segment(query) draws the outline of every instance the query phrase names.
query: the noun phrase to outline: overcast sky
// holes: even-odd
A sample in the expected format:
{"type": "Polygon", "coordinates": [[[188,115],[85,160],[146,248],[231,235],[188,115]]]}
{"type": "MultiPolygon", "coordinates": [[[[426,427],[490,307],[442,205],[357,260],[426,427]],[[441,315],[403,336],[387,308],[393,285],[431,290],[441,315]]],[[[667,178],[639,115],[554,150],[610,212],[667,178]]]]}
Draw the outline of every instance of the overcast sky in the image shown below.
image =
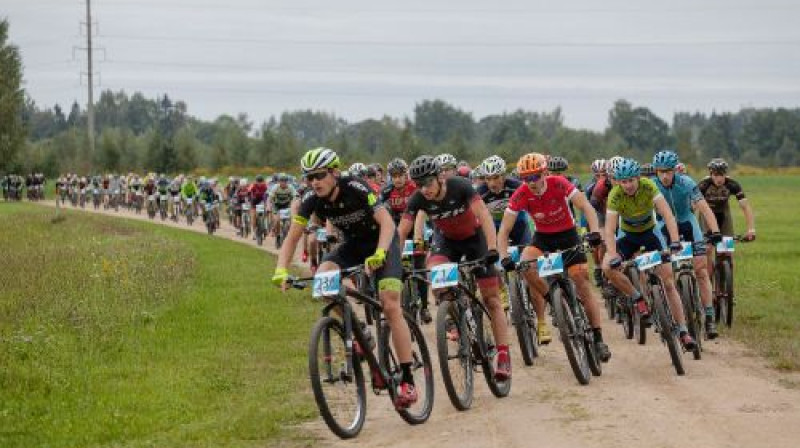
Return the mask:
{"type": "MultiPolygon", "coordinates": [[[[384,115],[413,117],[414,105],[424,99],[442,98],[472,113],[475,118],[520,108],[543,112],[561,105],[568,125],[596,129],[606,127],[608,110],[619,97],[650,108],[671,123],[673,111],[736,111],[741,107],[800,106],[800,2],[791,0],[675,0],[668,2],[604,0],[519,1],[435,0],[376,1],[328,0],[92,0],[97,45],[105,50],[96,52],[99,89],[140,91],[150,98],[164,93],[187,102],[191,114],[210,120],[223,113],[247,112],[257,124],[283,111],[308,108],[326,110],[351,121],[384,115]]],[[[72,50],[86,45],[79,23],[86,20],[85,2],[76,0],[1,0],[0,15],[10,21],[10,40],[21,49],[24,65],[25,88],[40,106],[86,102],[86,55],[72,50]]]]}

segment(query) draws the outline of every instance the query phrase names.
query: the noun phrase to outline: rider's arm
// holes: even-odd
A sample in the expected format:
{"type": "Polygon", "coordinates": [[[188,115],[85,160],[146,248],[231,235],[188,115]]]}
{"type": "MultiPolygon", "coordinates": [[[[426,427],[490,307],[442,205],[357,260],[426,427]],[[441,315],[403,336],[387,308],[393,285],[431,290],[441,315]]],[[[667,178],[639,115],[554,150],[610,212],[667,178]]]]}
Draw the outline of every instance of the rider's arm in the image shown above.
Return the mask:
{"type": "Polygon", "coordinates": [[[581,194],[576,188],[571,195],[570,200],[577,208],[581,210],[583,215],[587,219],[588,227],[590,232],[599,232],[599,223],[596,211],[584,194],[581,194]]]}
{"type": "Polygon", "coordinates": [[[483,200],[476,196],[471,202],[470,207],[472,211],[478,219],[486,238],[487,248],[490,250],[497,250],[497,236],[494,223],[490,213],[483,200]]]}
{"type": "Polygon", "coordinates": [[[618,222],[618,212],[607,209],[604,230],[605,233],[603,238],[606,246],[606,250],[610,257],[616,257],[617,253],[616,244],[616,234],[618,222]]]}
{"type": "Polygon", "coordinates": [[[413,223],[415,218],[408,216],[404,214],[404,216],[400,220],[397,230],[399,241],[405,241],[409,233],[414,225],[413,223]]]}
{"type": "Polygon", "coordinates": [[[508,257],[508,242],[510,233],[514,226],[518,215],[518,213],[512,210],[506,209],[503,216],[497,235],[497,249],[500,255],[501,259],[508,257]]]}
{"type": "Polygon", "coordinates": [[[380,227],[380,234],[377,248],[382,249],[388,253],[393,239],[396,233],[396,228],[393,220],[390,214],[385,207],[379,207],[373,212],[373,217],[380,227]]]}
{"type": "Polygon", "coordinates": [[[754,215],[750,204],[747,198],[744,198],[738,201],[741,208],[744,214],[746,222],[747,229],[747,233],[755,235],[755,230],[754,215]]]}
{"type": "Polygon", "coordinates": [[[653,200],[653,202],[657,212],[663,219],[668,231],[670,237],[670,241],[679,241],[680,239],[677,226],[676,221],[669,205],[666,201],[663,196],[659,195],[653,200]]]}
{"type": "Polygon", "coordinates": [[[711,232],[718,233],[720,230],[715,216],[713,212],[705,199],[700,199],[694,203],[694,207],[702,216],[704,221],[708,227],[711,232]]]}
{"type": "Polygon", "coordinates": [[[427,219],[427,215],[424,210],[420,210],[417,214],[415,219],[414,226],[414,240],[424,240],[424,234],[425,224],[427,219]]]}

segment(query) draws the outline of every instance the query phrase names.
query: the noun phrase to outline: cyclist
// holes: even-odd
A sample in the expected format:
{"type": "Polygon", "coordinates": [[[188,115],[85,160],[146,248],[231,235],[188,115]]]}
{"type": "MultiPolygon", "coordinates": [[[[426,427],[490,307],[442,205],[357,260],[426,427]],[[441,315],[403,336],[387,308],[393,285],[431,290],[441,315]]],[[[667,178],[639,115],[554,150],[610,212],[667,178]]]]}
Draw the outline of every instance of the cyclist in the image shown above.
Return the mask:
{"type": "Polygon", "coordinates": [[[169,196],[168,207],[170,212],[170,216],[173,220],[177,220],[177,218],[180,212],[178,204],[175,199],[180,197],[181,189],[181,176],[176,176],[170,183],[168,187],[169,196]]]}
{"type": "MultiPolygon", "coordinates": [[[[611,190],[608,200],[604,241],[606,245],[606,252],[603,262],[603,268],[607,278],[617,289],[634,301],[645,325],[649,323],[650,312],[641,292],[635,289],[628,278],[618,269],[623,259],[630,259],[642,246],[645,251],[663,250],[667,247],[662,234],[655,231],[654,210],[663,217],[671,242],[669,246],[671,252],[681,251],[677,224],[668,204],[654,182],[647,178],[640,178],[639,163],[631,159],[624,159],[614,168],[614,177],[617,183],[611,190]],[[618,218],[621,223],[622,234],[618,239],[616,235],[618,218]]],[[[694,350],[696,342],[688,332],[680,298],[676,289],[671,264],[661,264],[655,268],[655,272],[662,280],[671,312],[678,326],[681,343],[687,351],[694,350]]]]}
{"type": "MultiPolygon", "coordinates": [[[[591,167],[593,174],[593,181],[587,188],[586,193],[592,206],[595,210],[598,218],[599,227],[603,229],[605,225],[606,208],[608,195],[613,185],[608,174],[608,161],[603,159],[599,159],[594,161],[591,167]]],[[[601,287],[603,284],[601,264],[604,254],[604,246],[600,245],[592,253],[595,266],[593,273],[595,285],[601,287]]]]}
{"type": "Polygon", "coordinates": [[[294,187],[288,184],[288,175],[281,173],[278,176],[278,183],[268,194],[267,203],[269,207],[269,216],[268,220],[274,224],[271,231],[276,237],[281,230],[280,226],[281,224],[279,214],[281,210],[290,209],[292,201],[298,197],[297,192],[294,187]]]}
{"type": "Polygon", "coordinates": [[[285,288],[288,275],[287,267],[306,226],[313,213],[317,219],[324,218],[344,234],[344,241],[338,248],[325,256],[323,263],[319,267],[318,272],[347,268],[364,263],[376,276],[384,313],[390,325],[393,343],[397,351],[402,371],[402,378],[395,404],[399,408],[407,407],[416,402],[418,397],[411,371],[412,361],[410,331],[402,313],[400,303],[402,270],[399,245],[395,226],[389,213],[364,182],[356,179],[343,179],[339,177],[340,160],[335,152],[326,148],[318,148],[309,151],[302,157],[301,164],[304,175],[310,180],[314,194],[306,196],[293,220],[285,243],[281,248],[272,282],[285,288]]]}
{"type": "MultiPolygon", "coordinates": [[[[251,202],[251,208],[250,212],[251,216],[251,221],[253,236],[253,240],[257,239],[257,229],[258,225],[257,220],[256,206],[262,203],[266,198],[268,187],[263,175],[260,174],[256,176],[254,183],[250,185],[249,190],[251,202]]],[[[277,175],[275,177],[277,181],[277,175]]]]}
{"type": "MultiPolygon", "coordinates": [[[[162,173],[159,176],[156,182],[158,193],[157,200],[157,204],[160,209],[161,206],[161,198],[164,196],[168,196],[170,183],[171,183],[170,179],[168,178],[162,173]]],[[[165,204],[165,210],[168,210],[170,204],[165,204]]]]}
{"type": "MultiPolygon", "coordinates": [[[[390,176],[388,185],[381,191],[380,200],[391,214],[396,226],[400,225],[401,220],[407,208],[408,202],[411,197],[417,190],[416,184],[408,178],[408,165],[403,159],[395,158],[388,163],[387,170],[390,176]]],[[[428,293],[427,282],[417,282],[418,293],[421,300],[420,316],[423,323],[430,323],[432,319],[428,306],[428,293]]],[[[414,269],[425,269],[425,256],[415,256],[413,256],[414,269]]],[[[414,240],[417,247],[423,246],[422,241],[422,232],[416,232],[414,240]]]]}
{"type": "MultiPolygon", "coordinates": [[[[709,240],[713,245],[722,240],[714,215],[694,181],[688,175],[676,173],[676,166],[679,162],[678,156],[674,151],[664,150],[659,152],[654,156],[652,165],[656,173],[655,183],[671,208],[676,220],[681,240],[693,243],[693,265],[701,298],[705,312],[705,331],[708,339],[715,339],[718,335],[714,318],[714,312],[711,283],[707,266],[706,254],[707,250],[701,229],[692,209],[697,210],[708,224],[711,230],[709,240]]],[[[666,230],[662,225],[663,221],[659,221],[662,233],[667,237],[666,230]]],[[[675,241],[668,238],[669,242],[675,241]]]]}
{"type": "MultiPolygon", "coordinates": [[[[583,252],[575,249],[581,242],[573,216],[568,206],[570,202],[575,204],[587,218],[590,232],[586,238],[593,247],[600,245],[602,241],[596,214],[586,197],[570,182],[562,176],[547,176],[547,162],[544,156],[538,153],[529,153],[520,158],[517,165],[519,173],[525,183],[518,187],[512,196],[505,211],[498,235],[498,246],[503,258],[502,264],[505,270],[515,270],[515,263],[508,257],[507,238],[520,212],[526,212],[533,217],[537,229],[531,245],[525,248],[520,259],[525,261],[534,260],[546,252],[565,250],[563,257],[569,276],[574,280],[578,294],[586,310],[595,338],[595,347],[599,358],[606,363],[610,358],[611,354],[602,337],[602,320],[596,292],[590,287],[587,259],[583,252]]],[[[551,341],[551,333],[545,319],[545,296],[548,288],[535,269],[528,269],[524,274],[532,293],[533,305],[538,317],[538,337],[543,344],[551,341]]]]}
{"type": "Polygon", "coordinates": [[[438,163],[445,180],[457,174],[456,170],[458,165],[458,163],[454,156],[448,153],[443,153],[436,156],[435,158],[438,163]]]}
{"type": "Polygon", "coordinates": [[[436,229],[428,263],[429,268],[449,261],[458,263],[463,256],[468,260],[476,260],[485,257],[487,264],[486,268],[476,272],[477,284],[491,316],[493,333],[498,349],[495,376],[497,380],[503,381],[511,377],[511,360],[509,355],[507,323],[498,291],[498,278],[494,265],[498,260],[495,228],[488,210],[467,179],[460,177],[452,177],[445,179],[437,159],[426,154],[414,160],[409,169],[410,176],[420,188],[410,199],[398,232],[401,240],[405,239],[412,227],[417,211],[424,210],[436,229]]]}
{"type": "MultiPolygon", "coordinates": [[[[733,179],[727,176],[728,164],[724,159],[714,158],[708,164],[709,176],[703,179],[698,183],[698,187],[713,212],[722,234],[726,236],[734,236],[733,223],[729,203],[730,196],[735,196],[745,217],[747,231],[744,238],[748,241],[754,240],[756,236],[753,211],[740,184],[733,179]]],[[[706,228],[706,223],[702,219],[701,224],[706,228]]]]}
{"type": "MultiPolygon", "coordinates": [[[[205,204],[210,204],[214,205],[212,208],[212,214],[211,219],[214,219],[215,226],[219,226],[219,218],[217,205],[218,199],[217,193],[215,190],[215,182],[212,180],[208,180],[198,186],[198,202],[205,204]]],[[[206,216],[203,212],[203,220],[206,221],[206,216]]]]}
{"type": "Polygon", "coordinates": [[[375,170],[375,175],[373,181],[378,185],[379,189],[378,191],[383,188],[386,184],[386,180],[384,176],[384,169],[380,163],[372,163],[369,167],[375,170]]]}

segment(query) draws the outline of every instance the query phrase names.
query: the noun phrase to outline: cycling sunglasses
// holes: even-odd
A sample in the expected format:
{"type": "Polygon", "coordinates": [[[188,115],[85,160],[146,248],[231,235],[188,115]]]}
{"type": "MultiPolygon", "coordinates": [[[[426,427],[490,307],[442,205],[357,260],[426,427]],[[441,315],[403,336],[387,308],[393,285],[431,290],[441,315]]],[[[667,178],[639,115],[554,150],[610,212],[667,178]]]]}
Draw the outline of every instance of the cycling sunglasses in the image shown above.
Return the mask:
{"type": "Polygon", "coordinates": [[[329,172],[327,169],[326,171],[322,171],[314,173],[309,173],[305,175],[305,178],[309,181],[313,181],[315,180],[320,181],[324,179],[328,176],[329,172]]]}
{"type": "Polygon", "coordinates": [[[526,182],[535,182],[540,180],[543,176],[543,174],[532,174],[530,175],[524,176],[523,175],[522,180],[526,182]]]}

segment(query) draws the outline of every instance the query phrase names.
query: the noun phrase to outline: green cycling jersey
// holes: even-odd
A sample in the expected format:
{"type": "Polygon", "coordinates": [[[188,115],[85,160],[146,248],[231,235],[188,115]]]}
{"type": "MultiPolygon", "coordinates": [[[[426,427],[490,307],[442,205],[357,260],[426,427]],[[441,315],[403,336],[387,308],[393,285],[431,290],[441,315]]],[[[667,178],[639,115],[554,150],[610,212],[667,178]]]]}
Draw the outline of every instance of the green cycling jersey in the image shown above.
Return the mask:
{"type": "Polygon", "coordinates": [[[654,215],[655,209],[654,201],[659,197],[662,196],[659,189],[653,181],[647,178],[640,178],[638,188],[633,196],[626,194],[620,185],[615,185],[609,194],[607,204],[607,211],[617,213],[620,218],[622,231],[627,232],[640,233],[652,229],[655,225],[655,219],[654,215]]]}

